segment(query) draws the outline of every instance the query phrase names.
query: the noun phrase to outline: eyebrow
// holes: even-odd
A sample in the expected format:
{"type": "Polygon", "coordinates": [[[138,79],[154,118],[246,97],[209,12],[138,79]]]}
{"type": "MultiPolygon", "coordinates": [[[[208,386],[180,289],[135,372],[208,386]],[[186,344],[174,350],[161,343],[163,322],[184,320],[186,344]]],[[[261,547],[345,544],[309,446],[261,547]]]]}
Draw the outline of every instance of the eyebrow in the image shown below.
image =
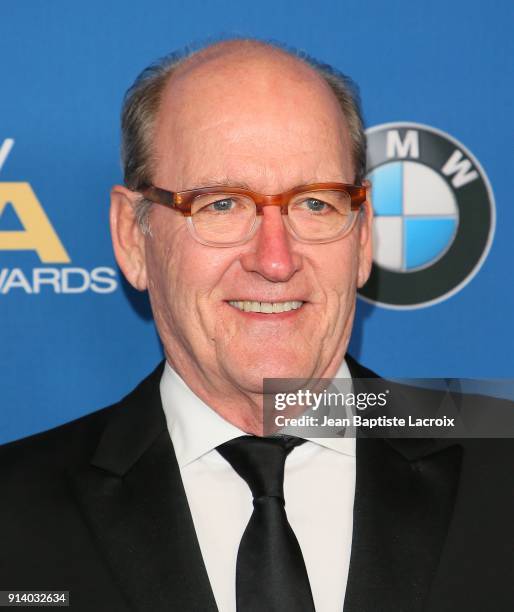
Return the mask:
{"type": "Polygon", "coordinates": [[[231,180],[227,177],[221,178],[219,177],[215,178],[211,178],[207,177],[198,181],[191,189],[218,186],[234,187],[252,190],[249,185],[249,184],[244,181],[235,181],[231,180]]]}

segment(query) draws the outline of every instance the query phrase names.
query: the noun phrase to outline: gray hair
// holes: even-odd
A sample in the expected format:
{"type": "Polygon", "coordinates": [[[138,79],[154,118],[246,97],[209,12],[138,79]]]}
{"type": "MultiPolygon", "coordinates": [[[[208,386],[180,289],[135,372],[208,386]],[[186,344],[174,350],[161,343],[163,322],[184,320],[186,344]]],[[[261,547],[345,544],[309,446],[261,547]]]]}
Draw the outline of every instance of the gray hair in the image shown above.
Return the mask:
{"type": "MultiPolygon", "coordinates": [[[[129,189],[137,191],[144,185],[152,184],[152,171],[154,163],[153,146],[154,125],[165,86],[177,68],[200,51],[214,45],[210,45],[194,50],[190,48],[172,53],[156,61],[141,72],[125,95],[121,118],[121,126],[122,138],[121,153],[125,184],[129,189]]],[[[321,62],[306,54],[275,42],[271,43],[250,39],[240,39],[242,43],[266,46],[283,52],[292,57],[304,62],[325,80],[336,97],[347,123],[352,144],[352,155],[355,175],[354,182],[359,185],[364,178],[366,165],[366,141],[358,88],[351,78],[329,65],[321,62]]],[[[149,212],[152,202],[142,197],[135,203],[135,215],[143,233],[150,233],[149,212]]]]}

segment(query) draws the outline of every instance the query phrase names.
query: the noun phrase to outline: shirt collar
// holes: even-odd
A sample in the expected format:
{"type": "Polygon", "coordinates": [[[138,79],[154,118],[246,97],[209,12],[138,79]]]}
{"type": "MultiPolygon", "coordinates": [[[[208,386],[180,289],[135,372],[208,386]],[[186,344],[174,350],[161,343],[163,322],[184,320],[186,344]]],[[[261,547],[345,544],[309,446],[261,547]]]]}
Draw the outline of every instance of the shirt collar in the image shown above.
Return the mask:
{"type": "MultiPolygon", "coordinates": [[[[178,463],[181,468],[194,461],[229,440],[248,434],[227,421],[195,395],[178,374],[166,363],[160,383],[161,398],[168,429],[174,448],[178,463]]],[[[355,456],[355,439],[350,437],[340,438],[306,438],[313,443],[346,455],[355,456]]],[[[337,373],[336,378],[352,378],[347,365],[344,359],[337,373]]]]}

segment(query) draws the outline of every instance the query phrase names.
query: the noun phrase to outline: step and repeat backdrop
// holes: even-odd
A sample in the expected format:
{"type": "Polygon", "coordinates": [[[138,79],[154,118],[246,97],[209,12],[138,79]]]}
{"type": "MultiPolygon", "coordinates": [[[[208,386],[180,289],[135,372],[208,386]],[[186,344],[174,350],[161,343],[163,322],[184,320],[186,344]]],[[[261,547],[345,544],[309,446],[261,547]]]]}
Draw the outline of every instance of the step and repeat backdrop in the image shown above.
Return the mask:
{"type": "Polygon", "coordinates": [[[387,377],[418,377],[513,378],[514,232],[512,117],[514,41],[512,7],[508,0],[486,3],[475,0],[419,2],[369,0],[271,1],[154,0],[149,2],[54,0],[0,0],[0,385],[0,443],[41,431],[112,403],[132,388],[163,357],[145,294],[135,293],[122,279],[112,253],[108,226],[109,188],[122,180],[119,159],[119,115],[123,94],[143,67],[173,50],[230,35],[280,41],[335,66],[352,77],[360,88],[369,137],[368,176],[373,181],[375,256],[371,278],[360,294],[350,351],[360,362],[387,377]]]}

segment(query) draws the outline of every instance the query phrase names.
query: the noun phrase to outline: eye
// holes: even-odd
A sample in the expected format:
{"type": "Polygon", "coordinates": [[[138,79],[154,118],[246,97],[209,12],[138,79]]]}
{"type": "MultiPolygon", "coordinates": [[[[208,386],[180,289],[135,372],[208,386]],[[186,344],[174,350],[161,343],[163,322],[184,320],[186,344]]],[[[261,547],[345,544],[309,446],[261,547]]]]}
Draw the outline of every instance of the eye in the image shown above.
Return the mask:
{"type": "Polygon", "coordinates": [[[309,212],[321,214],[325,213],[329,213],[334,208],[329,204],[319,199],[315,198],[308,198],[298,203],[298,207],[309,212]]]}
{"type": "Polygon", "coordinates": [[[235,194],[225,193],[220,194],[205,194],[196,198],[192,205],[191,210],[192,215],[198,215],[214,217],[218,217],[226,215],[233,217],[239,215],[248,215],[255,211],[255,206],[250,198],[235,194]]]}
{"type": "Polygon", "coordinates": [[[224,198],[211,203],[208,208],[216,212],[229,212],[235,208],[235,201],[231,198],[224,198]]]}

